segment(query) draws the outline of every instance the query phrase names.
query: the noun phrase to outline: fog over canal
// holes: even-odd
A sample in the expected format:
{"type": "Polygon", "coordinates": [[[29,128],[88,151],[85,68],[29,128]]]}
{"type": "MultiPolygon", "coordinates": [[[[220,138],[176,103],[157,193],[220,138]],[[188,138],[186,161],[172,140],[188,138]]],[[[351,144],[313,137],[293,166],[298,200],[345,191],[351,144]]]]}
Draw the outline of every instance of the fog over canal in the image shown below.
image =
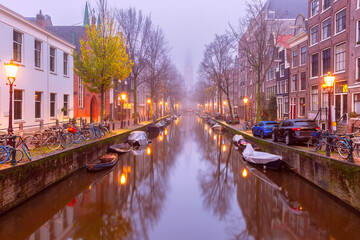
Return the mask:
{"type": "Polygon", "coordinates": [[[63,239],[224,239],[360,239],[360,216],[358,212],[337,200],[286,169],[277,172],[259,169],[244,164],[240,154],[231,143],[231,136],[221,136],[216,134],[196,116],[185,114],[168,126],[166,130],[154,139],[146,152],[121,154],[117,165],[109,171],[92,174],[82,170],[49,188],[12,210],[0,216],[0,239],[28,239],[32,240],[63,239]]]}

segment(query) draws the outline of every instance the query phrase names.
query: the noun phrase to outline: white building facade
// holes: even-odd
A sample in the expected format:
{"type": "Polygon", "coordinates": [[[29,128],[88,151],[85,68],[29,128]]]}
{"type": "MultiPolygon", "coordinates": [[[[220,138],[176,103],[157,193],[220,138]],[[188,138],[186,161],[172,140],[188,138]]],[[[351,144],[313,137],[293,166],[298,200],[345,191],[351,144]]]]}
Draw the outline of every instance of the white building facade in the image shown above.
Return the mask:
{"type": "Polygon", "coordinates": [[[45,124],[56,122],[56,119],[63,121],[73,117],[73,60],[71,53],[75,46],[56,36],[9,9],[0,5],[0,112],[0,129],[6,129],[8,125],[9,109],[9,86],[6,85],[7,79],[4,64],[11,60],[20,65],[14,85],[13,102],[13,127],[16,129],[22,123],[24,127],[28,126],[37,125],[41,122],[45,124]]]}

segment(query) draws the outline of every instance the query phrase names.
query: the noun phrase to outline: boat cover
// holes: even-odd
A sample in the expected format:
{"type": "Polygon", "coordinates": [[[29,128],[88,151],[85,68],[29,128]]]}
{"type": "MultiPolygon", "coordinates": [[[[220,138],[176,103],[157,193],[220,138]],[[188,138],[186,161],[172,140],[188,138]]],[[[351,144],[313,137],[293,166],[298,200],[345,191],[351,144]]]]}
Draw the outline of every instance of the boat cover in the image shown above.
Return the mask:
{"type": "Polygon", "coordinates": [[[233,138],[233,142],[237,143],[242,139],[244,138],[240,135],[235,135],[233,138]]]}
{"type": "Polygon", "coordinates": [[[144,145],[148,143],[148,139],[146,133],[143,131],[133,131],[128,138],[128,141],[132,143],[138,142],[140,145],[144,145]]]}
{"type": "Polygon", "coordinates": [[[222,126],[216,123],[213,127],[212,125],[212,129],[215,129],[221,131],[226,129],[222,126]]]}
{"type": "Polygon", "coordinates": [[[252,144],[248,144],[242,153],[245,160],[249,162],[251,162],[255,164],[267,164],[267,163],[279,160],[283,160],[281,156],[268,153],[267,152],[255,151],[251,145],[252,144]]]}

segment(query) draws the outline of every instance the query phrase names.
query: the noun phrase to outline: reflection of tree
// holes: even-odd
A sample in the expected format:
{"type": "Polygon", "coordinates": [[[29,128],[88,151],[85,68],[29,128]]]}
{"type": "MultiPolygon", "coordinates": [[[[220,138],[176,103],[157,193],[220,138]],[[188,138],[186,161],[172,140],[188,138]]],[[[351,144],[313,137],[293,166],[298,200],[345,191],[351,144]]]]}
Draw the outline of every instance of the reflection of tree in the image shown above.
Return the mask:
{"type": "Polygon", "coordinates": [[[124,239],[132,230],[129,218],[124,218],[120,210],[121,209],[114,209],[114,206],[104,200],[104,193],[103,189],[104,187],[102,184],[101,189],[101,201],[89,202],[84,208],[84,214],[78,218],[75,226],[76,230],[74,236],[75,239],[124,239]]]}
{"type": "Polygon", "coordinates": [[[231,207],[230,200],[233,193],[233,187],[229,184],[228,177],[228,169],[231,155],[232,147],[232,142],[230,145],[228,153],[226,157],[225,164],[222,163],[222,142],[223,136],[218,137],[217,156],[217,160],[215,160],[216,166],[213,161],[210,162],[210,166],[205,171],[205,173],[201,172],[199,176],[200,185],[202,190],[202,195],[204,198],[204,204],[206,209],[213,211],[214,215],[218,216],[222,220],[229,211],[231,207]]]}

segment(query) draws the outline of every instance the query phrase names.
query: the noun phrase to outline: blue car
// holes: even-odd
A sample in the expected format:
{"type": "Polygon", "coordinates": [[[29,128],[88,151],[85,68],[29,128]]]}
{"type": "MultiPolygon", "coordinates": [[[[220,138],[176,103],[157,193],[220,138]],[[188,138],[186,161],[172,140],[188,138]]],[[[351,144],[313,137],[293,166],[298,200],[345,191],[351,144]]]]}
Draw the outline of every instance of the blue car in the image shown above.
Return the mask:
{"type": "Polygon", "coordinates": [[[272,133],[273,127],[278,123],[275,121],[260,121],[252,128],[252,132],[254,136],[257,135],[261,137],[262,138],[266,137],[270,137],[272,133]]]}

